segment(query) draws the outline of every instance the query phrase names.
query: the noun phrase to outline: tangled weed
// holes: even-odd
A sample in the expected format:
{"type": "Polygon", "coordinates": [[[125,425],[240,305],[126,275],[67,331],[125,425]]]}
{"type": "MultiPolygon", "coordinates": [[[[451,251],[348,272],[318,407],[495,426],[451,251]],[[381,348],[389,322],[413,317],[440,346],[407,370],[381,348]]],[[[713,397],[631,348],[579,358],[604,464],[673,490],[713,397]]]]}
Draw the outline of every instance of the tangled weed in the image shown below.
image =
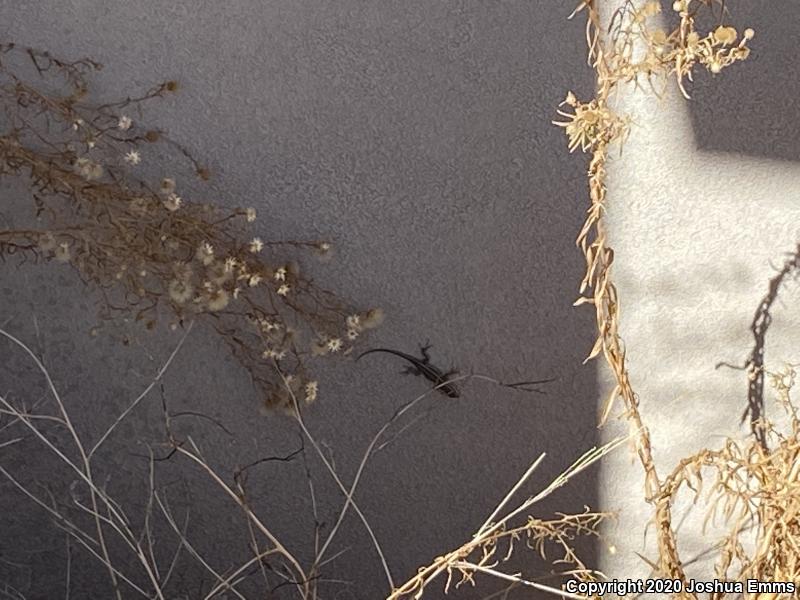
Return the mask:
{"type": "Polygon", "coordinates": [[[252,206],[226,210],[195,199],[195,193],[178,185],[173,175],[154,183],[138,177],[135,168],[162,144],[190,162],[196,178],[207,181],[211,174],[185,148],[168,138],[164,131],[147,127],[130,116],[141,104],[178,92],[178,82],[167,81],[134,98],[99,105],[90,101],[89,76],[102,66],[88,59],[69,62],[32,48],[0,43],[0,104],[3,116],[0,138],[0,177],[25,177],[30,185],[35,227],[0,230],[0,256],[36,261],[52,260],[69,265],[103,296],[101,319],[131,318],[152,330],[160,318],[167,318],[173,330],[196,318],[205,322],[219,334],[248,373],[270,408],[291,409],[280,375],[286,375],[310,402],[317,397],[317,384],[306,368],[309,356],[347,353],[362,333],[381,322],[381,310],[359,310],[333,292],[320,288],[292,257],[314,254],[325,258],[332,249],[328,241],[272,241],[251,232],[258,215],[252,206]],[[22,75],[26,61],[40,77],[36,85],[22,75]]]}

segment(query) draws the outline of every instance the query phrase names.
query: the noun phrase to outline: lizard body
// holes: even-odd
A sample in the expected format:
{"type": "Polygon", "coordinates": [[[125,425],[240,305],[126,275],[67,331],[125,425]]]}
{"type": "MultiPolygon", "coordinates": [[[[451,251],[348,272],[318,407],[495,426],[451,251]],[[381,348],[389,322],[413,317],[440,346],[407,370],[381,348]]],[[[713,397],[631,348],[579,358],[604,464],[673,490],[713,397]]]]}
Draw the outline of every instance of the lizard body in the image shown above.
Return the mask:
{"type": "Polygon", "coordinates": [[[456,373],[455,371],[445,372],[430,363],[430,357],[428,351],[430,345],[421,347],[421,358],[402,352],[385,348],[377,348],[366,351],[359,355],[356,360],[360,359],[364,356],[371,353],[380,352],[392,354],[401,358],[408,362],[411,366],[406,368],[403,374],[410,374],[423,377],[435,385],[437,390],[443,394],[451,398],[456,398],[460,397],[460,391],[457,386],[453,383],[448,382],[448,379],[456,373]]]}

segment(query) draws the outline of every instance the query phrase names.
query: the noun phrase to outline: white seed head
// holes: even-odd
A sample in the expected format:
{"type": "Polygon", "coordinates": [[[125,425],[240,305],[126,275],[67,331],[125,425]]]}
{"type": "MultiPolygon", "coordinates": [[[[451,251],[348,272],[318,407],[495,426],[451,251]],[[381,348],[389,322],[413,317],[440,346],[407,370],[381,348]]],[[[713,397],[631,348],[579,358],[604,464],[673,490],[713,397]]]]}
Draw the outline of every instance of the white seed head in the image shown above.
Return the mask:
{"type": "Polygon", "coordinates": [[[132,119],[125,115],[124,115],[119,118],[117,128],[123,131],[127,131],[132,125],[132,119]]]}
{"type": "Polygon", "coordinates": [[[130,164],[135,165],[139,164],[141,162],[141,158],[140,153],[136,150],[132,150],[125,154],[124,160],[130,164]]]}
{"type": "Polygon", "coordinates": [[[260,252],[263,248],[263,242],[260,237],[255,237],[250,241],[249,246],[249,251],[254,254],[260,252]]]}

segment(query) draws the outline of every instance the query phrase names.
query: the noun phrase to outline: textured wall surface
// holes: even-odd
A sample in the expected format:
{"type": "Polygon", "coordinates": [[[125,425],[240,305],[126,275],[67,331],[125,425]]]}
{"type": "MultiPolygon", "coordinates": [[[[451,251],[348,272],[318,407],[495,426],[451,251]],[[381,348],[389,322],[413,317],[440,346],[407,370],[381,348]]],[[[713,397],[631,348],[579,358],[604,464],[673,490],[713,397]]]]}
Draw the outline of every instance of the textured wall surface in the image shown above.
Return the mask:
{"type": "MultiPolygon", "coordinates": [[[[430,401],[418,409],[419,420],[369,462],[356,498],[384,548],[395,582],[405,581],[421,564],[467,540],[533,459],[545,450],[549,456],[526,490],[533,491],[598,441],[594,417],[606,383],[582,360],[594,341],[592,311],[572,308],[583,264],[573,240],[583,221],[586,199],[583,159],[567,154],[562,133],[549,122],[568,88],[583,96],[591,87],[581,23],[565,21],[572,5],[517,0],[217,2],[0,1],[1,37],[73,58],[89,55],[107,66],[94,80],[97,99],[117,99],[168,78],[180,80],[182,93],[154,104],[140,118],[164,129],[207,163],[216,177],[184,194],[230,206],[253,205],[259,209],[258,230],[264,238],[328,237],[337,245],[335,262],[306,265],[319,281],[364,306],[383,306],[389,318],[371,341],[409,351],[428,338],[438,361],[508,379],[558,375],[547,396],[529,396],[475,382],[458,402],[430,401]]],[[[792,46],[800,21],[800,9],[789,3],[727,2],[736,23],[756,28],[753,57],[716,78],[699,76],[690,103],[668,94],[661,106],[630,99],[637,123],[624,157],[612,164],[611,226],[632,380],[642,399],[662,471],[699,445],[736,431],[747,396],[743,373],[713,369],[718,361],[740,362],[753,349],[749,323],[782,256],[797,244],[798,70],[792,46]]],[[[39,352],[84,435],[95,439],[148,383],[179,340],[175,332],[135,333],[131,346],[122,348],[111,331],[91,338],[97,298],[67,269],[53,265],[19,268],[10,263],[0,266],[0,324],[39,352]]],[[[223,474],[258,457],[291,453],[300,444],[291,420],[260,416],[258,399],[243,372],[207,330],[194,328],[164,379],[109,440],[102,466],[112,471],[109,487],[140,511],[145,445],[162,439],[161,397],[177,410],[202,412],[224,423],[231,435],[200,419],[181,422],[223,474]]],[[[369,439],[400,405],[425,390],[423,382],[398,376],[396,363],[377,359],[320,366],[321,397],[308,414],[309,428],[330,447],[344,482],[350,482],[369,439]]],[[[65,536],[7,482],[0,482],[0,582],[34,598],[63,597],[67,569],[65,536]]],[[[542,513],[599,505],[626,515],[608,535],[620,551],[603,566],[621,577],[647,574],[634,552],[644,552],[640,469],[624,451],[541,506],[542,513]]],[[[166,461],[158,473],[174,506],[191,508],[188,536],[218,569],[248,556],[240,516],[199,471],[177,461],[166,461]]],[[[251,493],[263,516],[303,561],[313,555],[313,519],[303,464],[266,463],[250,476],[251,493]]],[[[360,522],[348,517],[325,575],[343,581],[323,584],[326,598],[378,599],[387,593],[387,581],[360,522]]],[[[72,479],[31,439],[0,454],[25,483],[47,482],[55,495],[67,493],[72,479]]],[[[0,342],[0,393],[32,404],[47,396],[43,381],[30,359],[7,342],[0,342]]],[[[787,287],[769,339],[768,359],[797,361],[791,344],[800,323],[791,307],[796,287],[787,287]]],[[[108,597],[106,573],[77,549],[71,558],[71,598],[108,597]]],[[[343,499],[318,461],[308,455],[322,520],[331,526],[343,499]]],[[[0,213],[11,227],[28,210],[23,187],[4,181],[0,213]]],[[[209,577],[189,568],[176,573],[176,585],[194,599],[209,577]]],[[[455,597],[480,598],[498,585],[484,582],[455,597]]],[[[166,175],[145,154],[141,169],[157,178],[166,175]]],[[[686,546],[694,553],[706,543],[690,531],[686,546]]],[[[604,548],[587,547],[583,555],[591,565],[604,548]]],[[[510,598],[541,597],[517,589],[510,598]]]]}
{"type": "MultiPolygon", "coordinates": [[[[476,382],[459,402],[431,401],[419,409],[420,420],[371,461],[356,496],[384,548],[395,582],[404,581],[422,564],[465,541],[541,451],[549,455],[528,491],[542,485],[595,443],[596,368],[579,364],[593,341],[591,311],[572,309],[583,262],[573,243],[584,213],[584,161],[566,153],[563,134],[549,123],[567,89],[586,90],[592,81],[584,60],[582,25],[565,21],[570,9],[522,1],[384,2],[195,2],[69,0],[56,2],[0,2],[2,37],[73,58],[89,55],[107,66],[95,79],[94,92],[101,101],[126,96],[170,77],[180,81],[182,93],[152,105],[141,119],[164,129],[208,164],[216,177],[205,187],[181,180],[186,197],[259,208],[258,230],[266,238],[326,237],[337,245],[334,263],[306,266],[320,282],[365,306],[383,306],[389,318],[372,341],[410,351],[429,338],[438,361],[508,379],[559,375],[547,396],[531,396],[476,382]]],[[[99,435],[145,386],[177,342],[177,334],[137,332],[130,347],[122,348],[110,333],[91,338],[96,298],[66,269],[54,265],[21,268],[2,266],[2,316],[6,329],[39,351],[88,438],[99,435]]],[[[258,457],[292,452],[298,445],[297,429],[286,419],[260,417],[258,399],[240,369],[206,331],[194,329],[164,379],[164,394],[173,410],[197,410],[222,421],[232,437],[201,419],[184,419],[180,426],[197,438],[222,473],[258,457]]],[[[332,449],[344,481],[348,483],[370,438],[398,406],[426,389],[419,380],[399,376],[396,362],[376,360],[320,365],[321,395],[308,417],[311,430],[332,449]]],[[[7,483],[0,483],[0,577],[35,599],[63,595],[66,567],[64,536],[7,483]]],[[[239,516],[198,470],[168,461],[159,480],[173,488],[172,502],[191,497],[190,537],[221,568],[248,554],[239,516]]],[[[251,478],[251,492],[268,521],[304,561],[313,555],[313,521],[303,465],[265,464],[251,478]]],[[[106,459],[114,474],[108,486],[141,508],[145,443],[163,438],[157,389],[114,434],[106,459]]],[[[325,584],[326,597],[376,599],[386,594],[388,584],[360,522],[348,517],[334,551],[346,551],[328,566],[326,576],[350,582],[325,584]]],[[[4,342],[0,387],[15,399],[35,402],[44,392],[41,376],[23,354],[4,342]]],[[[27,483],[48,481],[59,492],[72,480],[31,440],[6,451],[27,483]]],[[[72,598],[104,597],[105,572],[78,550],[71,563],[72,598]]],[[[595,505],[597,484],[589,472],[541,510],[580,510],[584,504],[595,505]]],[[[313,455],[309,459],[323,519],[330,526],[343,499],[313,455]]],[[[22,217],[8,206],[25,194],[10,182],[3,186],[3,217],[12,225],[22,217]]],[[[146,153],[140,169],[157,177],[166,176],[146,153]]],[[[201,588],[199,575],[179,572],[188,591],[201,588]]],[[[463,598],[482,596],[466,588],[463,598]]],[[[593,563],[593,547],[583,555],[593,563]]]]}

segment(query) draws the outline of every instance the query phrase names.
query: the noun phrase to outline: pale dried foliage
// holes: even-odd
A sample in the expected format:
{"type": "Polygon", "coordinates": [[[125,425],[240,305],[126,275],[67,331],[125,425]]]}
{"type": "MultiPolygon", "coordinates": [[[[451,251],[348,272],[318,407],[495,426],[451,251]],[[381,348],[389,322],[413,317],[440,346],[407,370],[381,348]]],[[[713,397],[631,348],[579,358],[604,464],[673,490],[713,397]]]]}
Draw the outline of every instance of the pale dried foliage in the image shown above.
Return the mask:
{"type": "Polygon", "coordinates": [[[518,541],[522,541],[525,547],[536,552],[544,560],[548,560],[547,545],[554,547],[563,556],[553,561],[553,565],[567,565],[563,571],[555,571],[550,575],[567,576],[583,581],[595,581],[603,575],[588,568],[578,556],[573,547],[577,536],[596,536],[600,523],[612,516],[607,513],[593,512],[586,508],[584,512],[571,515],[560,513],[553,519],[535,519],[529,512],[533,506],[564,485],[579,473],[625,442],[625,438],[615,440],[602,447],[593,449],[585,454],[544,489],[501,517],[502,511],[528,479],[544,458],[544,453],[531,466],[504,498],[470,540],[457,549],[435,559],[430,565],[420,568],[415,576],[394,591],[387,600],[420,599],[436,578],[445,577],[444,593],[467,583],[475,586],[475,576],[479,574],[487,575],[510,582],[512,586],[525,586],[559,596],[571,598],[584,598],[579,595],[566,592],[558,588],[540,583],[519,573],[507,573],[502,570],[502,565],[510,559],[518,541]]]}
{"type": "MultiPolygon", "coordinates": [[[[623,418],[629,421],[638,457],[645,473],[645,498],[652,506],[658,541],[658,556],[650,562],[656,577],[687,580],[679,553],[672,513],[675,496],[685,484],[700,495],[704,475],[713,482],[709,493],[708,518],[723,516],[729,528],[717,561],[718,576],[724,580],[800,581],[800,548],[798,539],[798,481],[800,441],[795,409],[788,394],[795,371],[769,374],[792,421],[791,430],[782,433],[771,423],[761,424],[776,447],[771,450],[757,439],[741,442],[729,439],[721,450],[703,450],[683,460],[674,472],[661,479],[654,463],[649,431],[643,420],[638,397],[629,381],[624,344],[619,334],[620,311],[617,291],[610,276],[615,253],[608,243],[605,229],[607,162],[611,145],[622,144],[629,131],[629,117],[615,113],[612,96],[623,83],[635,83],[637,90],[645,80],[657,94],[655,83],[666,83],[673,76],[684,96],[688,98],[684,80],[691,80],[693,68],[702,67],[715,74],[750,55],[747,44],[755,34],[750,28],[740,32],[721,23],[707,34],[697,30],[698,11],[704,9],[724,8],[724,3],[711,0],[676,0],[672,7],[680,20],[676,29],[668,33],[648,23],[661,9],[660,2],[625,2],[612,16],[609,27],[603,27],[597,1],[583,0],[573,14],[585,13],[589,62],[596,72],[596,96],[588,101],[580,101],[570,91],[564,103],[573,110],[559,112],[566,120],[555,123],[565,129],[571,151],[578,147],[590,154],[588,175],[590,206],[587,219],[576,241],[586,258],[586,270],[576,305],[594,305],[599,336],[587,360],[603,354],[614,375],[616,385],[600,411],[600,425],[605,423],[619,398],[624,404],[623,418]],[[756,526],[756,542],[752,554],[745,551],[745,526],[751,524],[756,526]]],[[[765,600],[780,596],[761,593],[752,597],[765,600]]],[[[684,591],[675,597],[690,598],[696,595],[684,591]]]]}
{"type": "MultiPolygon", "coordinates": [[[[704,450],[682,461],[662,483],[663,494],[674,499],[683,486],[690,488],[697,498],[701,497],[704,481],[711,481],[705,498],[709,507],[705,522],[714,522],[719,515],[729,524],[729,530],[721,545],[716,567],[717,577],[722,580],[739,581],[754,579],[765,582],[799,582],[800,576],[800,421],[790,394],[796,378],[795,365],[786,365],[781,372],[766,372],[769,382],[775,392],[777,403],[786,411],[790,422],[785,431],[769,420],[762,423],[767,436],[765,445],[754,437],[744,443],[729,438],[720,450],[704,450]],[[749,552],[742,540],[750,534],[751,525],[755,525],[755,548],[749,552]]],[[[759,598],[770,599],[780,596],[772,594],[760,594],[759,598]]]]}

